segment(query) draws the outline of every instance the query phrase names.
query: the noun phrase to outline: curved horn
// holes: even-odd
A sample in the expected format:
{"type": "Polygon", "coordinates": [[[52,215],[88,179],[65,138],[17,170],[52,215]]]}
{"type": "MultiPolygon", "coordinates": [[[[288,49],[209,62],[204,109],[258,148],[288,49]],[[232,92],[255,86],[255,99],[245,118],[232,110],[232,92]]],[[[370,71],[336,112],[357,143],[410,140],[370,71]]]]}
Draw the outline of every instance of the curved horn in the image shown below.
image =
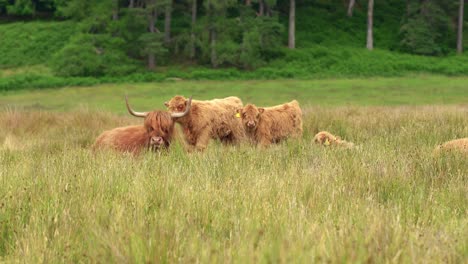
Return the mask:
{"type": "Polygon", "coordinates": [[[130,114],[136,117],[141,117],[145,118],[148,114],[148,112],[137,112],[132,109],[129,104],[128,101],[127,95],[126,94],[125,98],[127,109],[130,114]]]}
{"type": "Polygon", "coordinates": [[[191,107],[192,97],[193,96],[191,96],[188,101],[186,108],[186,110],[182,113],[171,113],[171,117],[174,118],[178,118],[186,116],[189,112],[191,107]]]}

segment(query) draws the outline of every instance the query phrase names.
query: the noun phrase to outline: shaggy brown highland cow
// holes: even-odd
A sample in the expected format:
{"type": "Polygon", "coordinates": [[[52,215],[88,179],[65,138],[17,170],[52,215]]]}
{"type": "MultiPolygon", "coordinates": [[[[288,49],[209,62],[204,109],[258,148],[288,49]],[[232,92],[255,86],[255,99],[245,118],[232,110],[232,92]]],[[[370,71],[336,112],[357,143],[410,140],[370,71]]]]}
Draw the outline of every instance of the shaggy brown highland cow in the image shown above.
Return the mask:
{"type": "MultiPolygon", "coordinates": [[[[193,100],[191,108],[186,116],[174,119],[182,126],[184,135],[187,143],[197,150],[202,150],[206,148],[211,139],[218,139],[224,143],[238,143],[246,137],[240,120],[235,117],[236,109],[242,106],[242,101],[237,97],[229,97],[222,99],[216,99],[204,101],[193,100]]],[[[188,100],[182,96],[176,96],[164,104],[172,114],[186,111],[188,100]]]]}
{"type": "Polygon", "coordinates": [[[131,109],[126,96],[126,102],[127,108],[130,114],[137,117],[145,117],[143,126],[139,125],[122,127],[117,128],[103,132],[96,140],[93,149],[108,148],[123,152],[129,152],[133,154],[138,154],[144,149],[149,149],[154,151],[163,148],[167,148],[170,146],[174,133],[174,118],[180,118],[187,114],[190,109],[191,103],[191,97],[188,101],[186,111],[182,113],[177,113],[171,114],[165,111],[161,111],[157,110],[149,112],[137,112],[131,109]]]}
{"type": "Polygon", "coordinates": [[[291,101],[291,102],[276,106],[264,108],[259,108],[252,104],[248,104],[244,107],[237,110],[237,112],[240,116],[246,132],[246,135],[255,143],[266,147],[272,143],[276,143],[289,137],[300,138],[302,135],[303,130],[302,125],[302,113],[299,104],[296,100],[291,101]]]}
{"type": "Polygon", "coordinates": [[[468,138],[459,138],[461,139],[457,139],[449,141],[448,141],[436,147],[434,151],[434,154],[439,154],[443,152],[450,152],[454,151],[466,154],[468,155],[468,138]]]}
{"type": "Polygon", "coordinates": [[[332,134],[326,131],[321,131],[314,136],[314,143],[326,146],[337,146],[347,148],[352,148],[354,147],[354,143],[343,140],[339,137],[335,136],[332,134]]]}

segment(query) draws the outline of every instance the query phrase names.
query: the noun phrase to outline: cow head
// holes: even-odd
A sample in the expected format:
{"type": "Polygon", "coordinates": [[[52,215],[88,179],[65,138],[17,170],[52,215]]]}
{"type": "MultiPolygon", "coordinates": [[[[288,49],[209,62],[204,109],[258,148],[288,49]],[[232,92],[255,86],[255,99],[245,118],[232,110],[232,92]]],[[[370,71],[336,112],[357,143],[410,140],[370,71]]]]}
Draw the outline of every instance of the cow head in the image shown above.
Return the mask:
{"type": "Polygon", "coordinates": [[[327,146],[331,144],[335,144],[339,138],[326,131],[321,131],[314,136],[314,142],[317,144],[325,145],[327,146]]]}
{"type": "Polygon", "coordinates": [[[174,118],[182,117],[186,115],[190,109],[191,103],[191,98],[189,99],[187,108],[185,112],[172,114],[165,111],[161,111],[157,110],[149,112],[137,112],[133,110],[130,106],[128,102],[128,98],[126,96],[126,103],[127,109],[132,116],[140,117],[145,118],[144,122],[144,126],[147,132],[149,142],[148,142],[150,149],[155,150],[159,149],[162,147],[169,147],[171,142],[174,129],[174,118]]]}
{"type": "Polygon", "coordinates": [[[252,104],[248,104],[242,108],[237,109],[237,113],[239,114],[241,119],[244,126],[247,131],[252,131],[256,129],[260,120],[261,116],[264,112],[265,108],[259,108],[252,104]]]}
{"type": "Polygon", "coordinates": [[[169,101],[164,103],[164,104],[168,109],[172,116],[176,118],[185,116],[189,113],[192,97],[188,99],[182,96],[175,96],[169,101]]]}

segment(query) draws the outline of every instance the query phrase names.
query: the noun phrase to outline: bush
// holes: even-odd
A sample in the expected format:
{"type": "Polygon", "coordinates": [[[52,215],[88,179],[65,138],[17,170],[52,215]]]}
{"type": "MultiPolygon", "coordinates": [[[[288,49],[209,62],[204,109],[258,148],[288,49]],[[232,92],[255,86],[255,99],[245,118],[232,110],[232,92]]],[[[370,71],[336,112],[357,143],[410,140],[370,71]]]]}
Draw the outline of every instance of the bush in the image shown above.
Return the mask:
{"type": "Polygon", "coordinates": [[[54,53],[63,48],[67,43],[72,35],[76,33],[76,24],[73,22],[38,22],[16,23],[0,25],[0,68],[4,68],[31,65],[42,64],[48,61],[54,53]]]}
{"type": "Polygon", "coordinates": [[[58,76],[68,77],[75,76],[95,76],[95,77],[108,75],[115,76],[128,74],[136,70],[136,63],[131,60],[119,47],[123,42],[118,38],[103,34],[79,34],[71,40],[69,44],[64,47],[60,51],[56,53],[50,62],[51,67],[58,76]]]}

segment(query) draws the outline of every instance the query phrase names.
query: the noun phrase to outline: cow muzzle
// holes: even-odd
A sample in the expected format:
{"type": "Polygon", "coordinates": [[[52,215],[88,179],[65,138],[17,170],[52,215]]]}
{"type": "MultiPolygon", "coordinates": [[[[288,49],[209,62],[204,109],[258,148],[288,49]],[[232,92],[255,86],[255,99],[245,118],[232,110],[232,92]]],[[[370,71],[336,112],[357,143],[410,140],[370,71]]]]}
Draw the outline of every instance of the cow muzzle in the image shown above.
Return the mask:
{"type": "Polygon", "coordinates": [[[160,146],[164,144],[164,139],[162,137],[154,136],[152,137],[151,137],[150,141],[150,145],[155,146],[160,146]]]}
{"type": "Polygon", "coordinates": [[[248,121],[246,124],[246,126],[250,129],[256,128],[255,127],[256,125],[254,121],[248,121]]]}

